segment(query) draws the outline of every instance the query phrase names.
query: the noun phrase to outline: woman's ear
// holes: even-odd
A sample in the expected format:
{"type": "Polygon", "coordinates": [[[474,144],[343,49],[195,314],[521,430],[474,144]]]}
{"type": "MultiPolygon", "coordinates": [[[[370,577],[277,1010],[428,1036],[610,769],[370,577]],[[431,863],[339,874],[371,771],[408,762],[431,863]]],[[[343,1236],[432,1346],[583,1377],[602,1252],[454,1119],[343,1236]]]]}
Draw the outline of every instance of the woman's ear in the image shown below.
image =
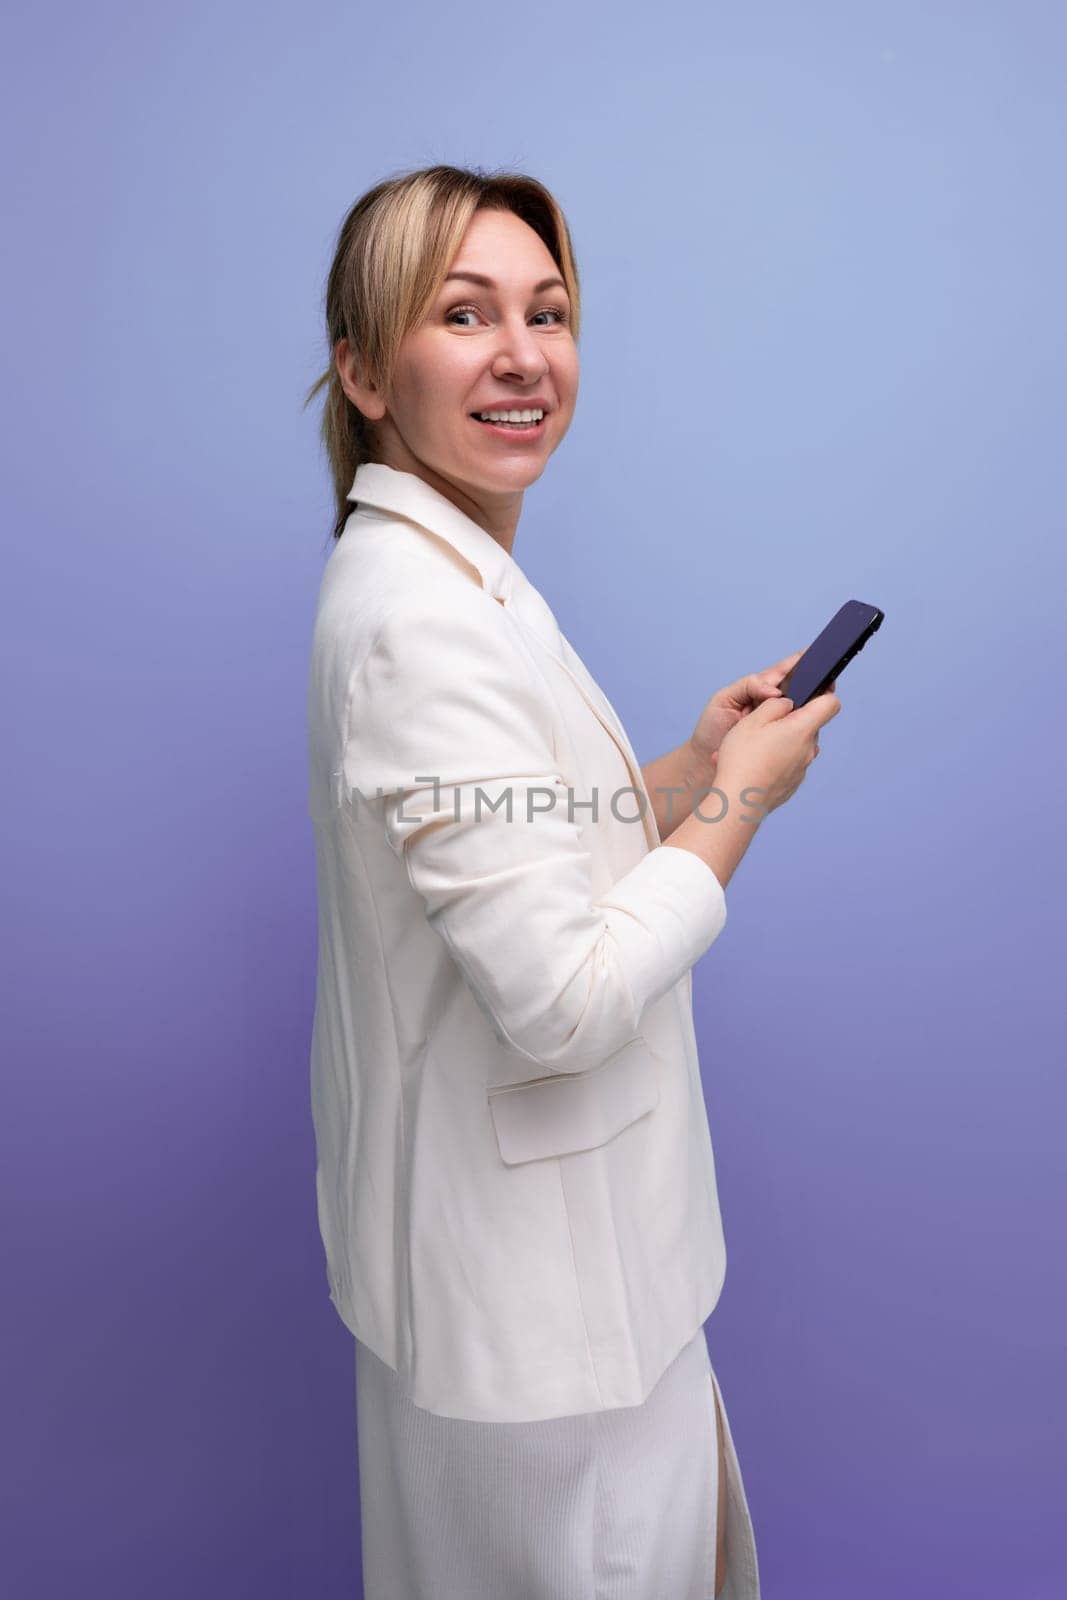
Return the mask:
{"type": "Polygon", "coordinates": [[[386,406],[374,385],[363,381],[363,375],[355,355],[351,350],[347,338],[341,338],[335,348],[335,363],[343,391],[347,397],[365,417],[372,421],[380,420],[385,414],[386,406]]]}

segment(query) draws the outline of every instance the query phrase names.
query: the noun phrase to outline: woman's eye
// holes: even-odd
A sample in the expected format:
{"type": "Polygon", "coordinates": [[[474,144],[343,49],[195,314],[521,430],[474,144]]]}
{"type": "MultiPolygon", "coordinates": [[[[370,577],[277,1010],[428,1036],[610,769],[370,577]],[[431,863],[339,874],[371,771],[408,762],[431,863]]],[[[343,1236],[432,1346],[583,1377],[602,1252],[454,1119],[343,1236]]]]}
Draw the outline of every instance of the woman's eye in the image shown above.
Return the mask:
{"type": "MultiPolygon", "coordinates": [[[[560,326],[568,322],[568,313],[563,309],[556,307],[547,307],[533,315],[542,316],[548,315],[556,317],[560,326]]],[[[450,323],[454,317],[468,315],[475,316],[479,314],[476,307],[471,306],[462,306],[453,309],[446,314],[446,323],[450,323]]]]}

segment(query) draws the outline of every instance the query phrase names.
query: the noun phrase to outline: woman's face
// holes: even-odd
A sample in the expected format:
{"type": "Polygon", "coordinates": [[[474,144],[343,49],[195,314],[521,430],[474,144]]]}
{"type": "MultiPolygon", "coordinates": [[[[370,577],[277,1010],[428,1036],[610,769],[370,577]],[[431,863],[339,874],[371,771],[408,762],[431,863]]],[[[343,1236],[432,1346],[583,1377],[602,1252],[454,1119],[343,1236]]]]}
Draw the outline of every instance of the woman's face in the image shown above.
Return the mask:
{"type": "MultiPolygon", "coordinates": [[[[421,475],[510,549],[525,489],[538,479],[570,426],[578,392],[578,353],[569,323],[570,303],[553,258],[539,235],[511,211],[477,211],[428,316],[401,344],[392,393],[386,396],[345,383],[346,392],[375,423],[385,464],[421,475]],[[486,425],[471,415],[475,412],[530,409],[535,403],[544,410],[543,420],[533,429],[486,425]],[[464,274],[479,275],[490,283],[474,282],[464,274]]],[[[339,369],[346,378],[346,364],[339,357],[339,369]]]]}

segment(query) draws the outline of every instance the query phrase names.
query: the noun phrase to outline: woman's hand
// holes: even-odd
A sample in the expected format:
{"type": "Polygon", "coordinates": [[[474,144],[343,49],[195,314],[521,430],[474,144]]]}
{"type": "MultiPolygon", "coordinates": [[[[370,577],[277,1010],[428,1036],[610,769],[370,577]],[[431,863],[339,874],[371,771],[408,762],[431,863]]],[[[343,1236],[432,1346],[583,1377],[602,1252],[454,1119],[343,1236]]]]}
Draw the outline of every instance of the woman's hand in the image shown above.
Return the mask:
{"type": "MultiPolygon", "coordinates": [[[[764,670],[744,676],[716,692],[707,703],[690,738],[691,765],[689,779],[692,786],[711,785],[714,781],[719,749],[723,738],[736,724],[767,699],[781,697],[779,685],[804,652],[798,651],[764,670]]],[[[836,680],[830,687],[831,694],[835,691],[836,680]]]]}
{"type": "Polygon", "coordinates": [[[779,684],[803,652],[797,652],[763,671],[746,675],[716,692],[706,704],[690,738],[690,748],[694,771],[706,783],[712,782],[720,745],[725,734],[765,699],[780,696],[779,684]]]}

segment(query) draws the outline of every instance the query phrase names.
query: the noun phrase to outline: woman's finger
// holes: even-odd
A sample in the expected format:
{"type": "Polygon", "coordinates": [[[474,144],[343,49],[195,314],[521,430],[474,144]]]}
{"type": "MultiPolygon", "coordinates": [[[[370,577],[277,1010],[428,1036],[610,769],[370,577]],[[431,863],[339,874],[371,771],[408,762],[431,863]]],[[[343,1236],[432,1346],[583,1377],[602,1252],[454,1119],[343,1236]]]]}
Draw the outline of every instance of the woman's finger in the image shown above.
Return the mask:
{"type": "Polygon", "coordinates": [[[804,652],[798,651],[793,654],[784,658],[763,671],[759,676],[770,678],[777,685],[786,674],[796,663],[804,652]]]}

